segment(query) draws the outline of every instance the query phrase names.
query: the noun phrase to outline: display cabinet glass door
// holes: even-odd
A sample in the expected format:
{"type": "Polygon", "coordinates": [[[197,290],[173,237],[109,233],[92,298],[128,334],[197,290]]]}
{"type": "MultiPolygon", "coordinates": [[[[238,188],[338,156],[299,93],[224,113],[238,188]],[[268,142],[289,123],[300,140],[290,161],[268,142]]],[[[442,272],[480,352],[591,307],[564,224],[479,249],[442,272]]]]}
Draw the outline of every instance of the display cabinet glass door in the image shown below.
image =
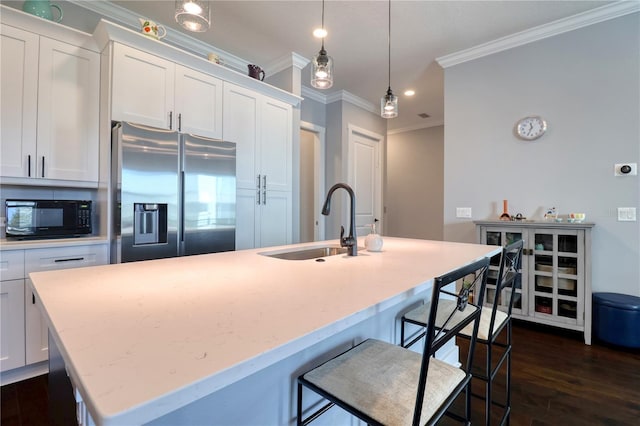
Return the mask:
{"type": "MultiPolygon", "coordinates": [[[[511,292],[515,291],[514,297],[513,314],[526,315],[528,306],[527,298],[527,291],[522,289],[522,276],[527,272],[523,269],[521,276],[518,277],[511,287],[505,288],[500,294],[496,294],[496,288],[500,259],[500,255],[495,255],[490,262],[490,269],[487,280],[485,300],[485,304],[491,306],[497,298],[497,302],[502,310],[506,310],[511,296],[511,292]]],[[[505,246],[519,240],[523,239],[523,230],[517,229],[505,229],[493,228],[484,232],[481,239],[487,239],[481,243],[492,245],[505,246]]],[[[526,262],[522,261],[522,268],[527,268],[526,262]]]]}
{"type": "Polygon", "coordinates": [[[533,255],[529,257],[529,282],[532,287],[532,299],[529,303],[529,310],[536,318],[545,319],[552,319],[557,322],[575,325],[582,325],[584,320],[582,314],[583,310],[584,290],[583,286],[579,284],[583,279],[582,275],[584,270],[581,239],[583,230],[542,229],[534,232],[529,247],[533,246],[533,255]]]}

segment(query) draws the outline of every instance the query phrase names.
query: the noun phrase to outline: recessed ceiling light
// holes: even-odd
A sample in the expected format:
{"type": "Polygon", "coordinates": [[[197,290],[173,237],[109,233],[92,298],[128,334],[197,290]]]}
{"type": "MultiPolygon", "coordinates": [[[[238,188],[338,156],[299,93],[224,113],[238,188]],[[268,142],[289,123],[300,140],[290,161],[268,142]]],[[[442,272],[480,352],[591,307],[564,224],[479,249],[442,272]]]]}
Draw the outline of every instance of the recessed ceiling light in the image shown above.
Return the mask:
{"type": "Polygon", "coordinates": [[[419,113],[418,116],[422,118],[429,118],[430,116],[429,114],[425,113],[419,113]]]}
{"type": "Polygon", "coordinates": [[[413,90],[406,90],[404,93],[405,96],[413,96],[415,95],[415,91],[413,90]]]}
{"type": "Polygon", "coordinates": [[[317,38],[324,38],[327,36],[327,32],[326,29],[322,28],[316,28],[315,30],[314,28],[313,35],[317,38]]]}

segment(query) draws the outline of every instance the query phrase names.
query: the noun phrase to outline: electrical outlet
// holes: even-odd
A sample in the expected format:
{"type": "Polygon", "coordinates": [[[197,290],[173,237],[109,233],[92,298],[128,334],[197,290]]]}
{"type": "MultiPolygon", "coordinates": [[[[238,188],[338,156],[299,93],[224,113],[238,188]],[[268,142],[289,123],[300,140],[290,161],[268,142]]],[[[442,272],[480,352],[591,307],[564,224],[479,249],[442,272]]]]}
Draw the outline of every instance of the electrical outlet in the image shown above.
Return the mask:
{"type": "Polygon", "coordinates": [[[636,221],[636,208],[634,207],[619,207],[618,210],[618,221],[636,221]]]}
{"type": "Polygon", "coordinates": [[[458,207],[460,208],[456,208],[456,217],[459,218],[471,218],[472,216],[472,209],[469,207],[458,207]]]}
{"type": "Polygon", "coordinates": [[[619,163],[614,165],[614,176],[633,176],[637,175],[637,163],[619,163]]]}

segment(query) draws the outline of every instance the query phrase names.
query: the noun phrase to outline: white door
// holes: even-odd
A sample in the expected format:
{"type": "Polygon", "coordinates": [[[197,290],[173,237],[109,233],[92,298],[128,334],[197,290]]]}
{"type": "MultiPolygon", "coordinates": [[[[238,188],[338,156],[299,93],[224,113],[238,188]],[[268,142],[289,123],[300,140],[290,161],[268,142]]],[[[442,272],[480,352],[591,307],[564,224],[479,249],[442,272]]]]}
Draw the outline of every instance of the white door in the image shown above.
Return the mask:
{"type": "Polygon", "coordinates": [[[381,160],[380,154],[383,136],[349,125],[349,181],[356,195],[356,231],[358,236],[365,236],[371,231],[368,225],[373,224],[376,219],[380,221],[377,225],[378,232],[381,232],[382,225],[381,221],[382,199],[381,160]]]}
{"type": "Polygon", "coordinates": [[[38,106],[37,176],[43,178],[98,182],[99,160],[99,91],[100,57],[97,53],[41,36],[40,43],[38,106]]]}
{"type": "Polygon", "coordinates": [[[35,177],[38,70],[39,37],[35,34],[4,25],[0,25],[0,115],[2,122],[0,129],[0,175],[15,177],[35,177]]]}
{"type": "Polygon", "coordinates": [[[181,132],[217,139],[222,139],[222,80],[180,65],[176,65],[175,79],[175,111],[177,115],[174,119],[175,127],[181,132]]]}
{"type": "Polygon", "coordinates": [[[112,119],[116,121],[127,121],[162,128],[173,128],[173,115],[175,80],[175,64],[171,62],[150,54],[114,42],[113,63],[112,102],[112,119]]]}
{"type": "Polygon", "coordinates": [[[326,196],[325,187],[325,154],[325,128],[306,122],[301,122],[299,171],[300,229],[300,242],[320,241],[325,239],[324,223],[325,221],[321,211],[326,196]]]}

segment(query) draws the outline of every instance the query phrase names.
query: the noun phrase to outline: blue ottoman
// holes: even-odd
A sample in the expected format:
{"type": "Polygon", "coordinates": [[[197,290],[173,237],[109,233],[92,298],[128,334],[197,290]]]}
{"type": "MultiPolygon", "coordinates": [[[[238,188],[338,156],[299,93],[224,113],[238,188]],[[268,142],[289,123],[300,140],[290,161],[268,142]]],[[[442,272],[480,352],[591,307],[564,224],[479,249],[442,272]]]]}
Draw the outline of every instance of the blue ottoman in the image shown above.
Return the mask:
{"type": "Polygon", "coordinates": [[[640,348],[640,297],[616,293],[604,293],[593,293],[593,331],[595,336],[601,340],[612,344],[632,348],[640,348]]]}

